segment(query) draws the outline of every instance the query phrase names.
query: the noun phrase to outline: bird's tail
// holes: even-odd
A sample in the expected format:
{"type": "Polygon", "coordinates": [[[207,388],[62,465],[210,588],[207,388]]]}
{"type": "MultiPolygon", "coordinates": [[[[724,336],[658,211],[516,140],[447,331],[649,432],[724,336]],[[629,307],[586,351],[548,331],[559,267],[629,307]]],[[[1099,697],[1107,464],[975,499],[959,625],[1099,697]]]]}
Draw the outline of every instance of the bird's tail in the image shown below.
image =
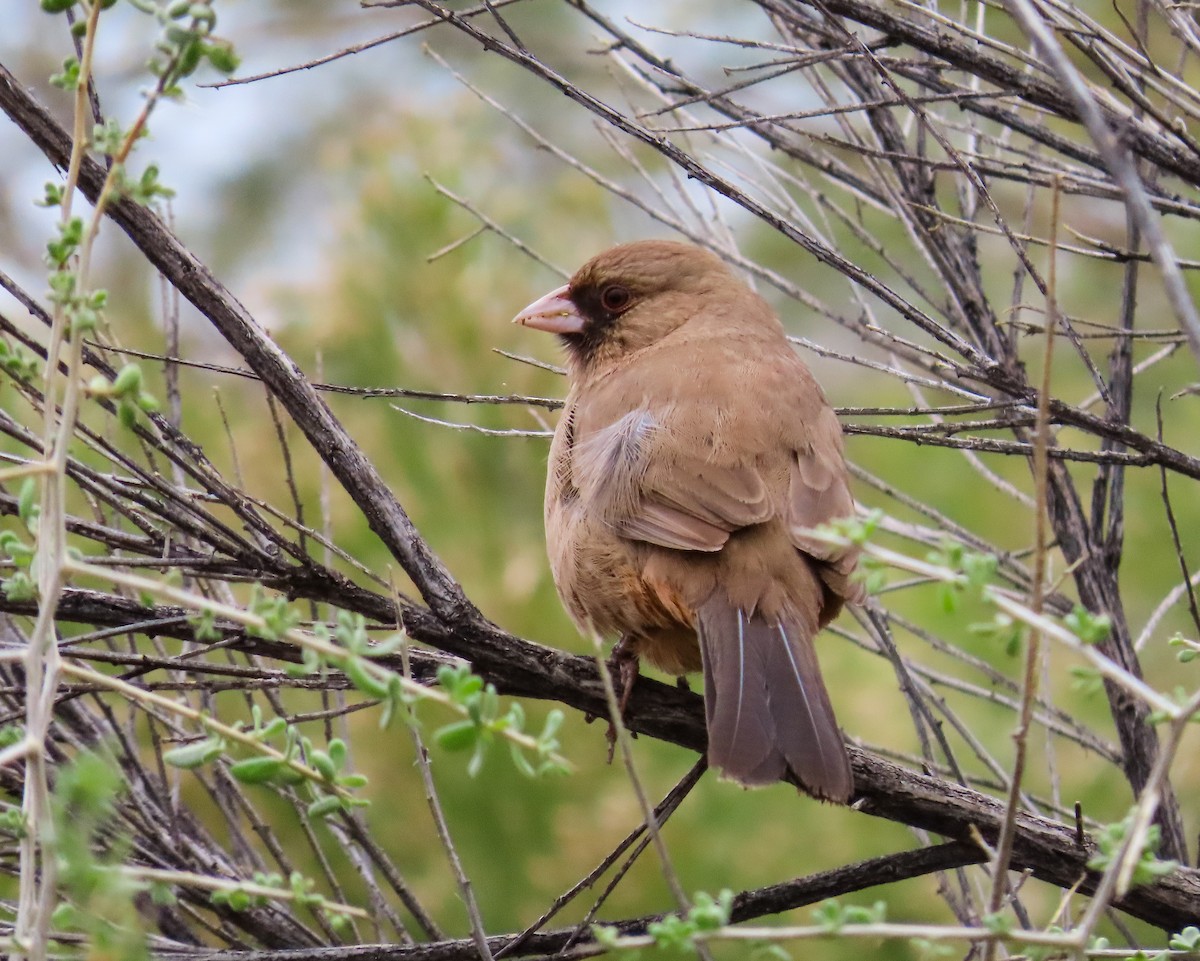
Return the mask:
{"type": "Polygon", "coordinates": [[[709,763],[725,775],[747,786],[769,784],[784,777],[789,767],[810,795],[825,800],[847,804],[853,792],[853,780],[848,757],[820,671],[813,643],[814,626],[806,629],[797,618],[767,619],[760,611],[748,616],[719,591],[698,610],[698,628],[704,671],[709,763]]]}

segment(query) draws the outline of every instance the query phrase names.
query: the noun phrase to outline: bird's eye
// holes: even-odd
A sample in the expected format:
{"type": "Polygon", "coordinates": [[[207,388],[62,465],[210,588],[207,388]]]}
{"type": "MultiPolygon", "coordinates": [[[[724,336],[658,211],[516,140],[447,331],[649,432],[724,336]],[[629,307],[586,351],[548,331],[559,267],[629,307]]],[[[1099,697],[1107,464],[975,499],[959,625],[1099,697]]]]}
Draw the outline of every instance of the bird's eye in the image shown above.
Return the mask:
{"type": "Polygon", "coordinates": [[[610,313],[617,313],[627,308],[632,300],[632,294],[629,289],[619,284],[610,284],[602,289],[600,293],[600,303],[604,310],[610,313]]]}

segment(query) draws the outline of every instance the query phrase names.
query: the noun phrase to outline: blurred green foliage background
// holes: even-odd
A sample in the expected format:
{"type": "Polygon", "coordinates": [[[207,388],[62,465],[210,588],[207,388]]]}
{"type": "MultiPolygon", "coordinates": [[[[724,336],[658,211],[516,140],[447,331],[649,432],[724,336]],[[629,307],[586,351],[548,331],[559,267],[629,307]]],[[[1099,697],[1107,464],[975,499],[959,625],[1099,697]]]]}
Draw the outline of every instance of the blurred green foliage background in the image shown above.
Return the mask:
{"type": "MultiPolygon", "coordinates": [[[[561,396],[561,377],[495,353],[500,349],[556,362],[553,340],[507,323],[517,309],[562,280],[490,231],[433,260],[431,255],[475,232],[479,221],[436,189],[442,184],[567,271],[610,243],[668,232],[542,150],[421,51],[426,40],[520,116],[618,182],[637,185],[627,163],[606,145],[590,117],[558,95],[450,36],[432,32],[301,73],[221,90],[194,89],[185,104],[163,108],[140,155],[161,162],[164,180],[180,193],[173,206],[178,231],[248,305],[310,377],[339,385],[561,396]]],[[[547,440],[489,436],[418,421],[395,409],[493,429],[546,430],[554,421],[527,409],[330,396],[332,407],[391,483],[416,524],[488,617],[521,636],[578,652],[589,649],[560,610],[543,554],[541,507],[547,440]]],[[[635,799],[620,765],[607,766],[603,726],[570,714],[562,738],[578,773],[562,780],[528,782],[497,752],[478,779],[467,778],[464,758],[436,752],[432,762],[450,823],[491,932],[519,930],[603,857],[640,819],[635,799]]],[[[804,799],[784,785],[749,793],[708,775],[666,827],[670,852],[687,891],[753,888],[916,845],[918,832],[804,799]]],[[[404,732],[378,733],[372,711],[349,718],[352,759],[371,779],[373,830],[450,933],[467,933],[462,904],[433,830],[404,732]]],[[[1005,549],[1022,550],[1032,537],[1030,512],[980,478],[959,453],[881,439],[850,438],[850,459],[1005,549]]],[[[236,459],[249,492],[289,511],[279,446],[261,388],[252,381],[192,369],[183,373],[184,428],[230,476],[236,459]],[[215,391],[231,418],[228,438],[211,400],[215,391]]],[[[222,29],[244,57],[242,75],[296,62],[415,20],[415,12],[363,11],[350,4],[262,2],[221,5],[222,29]]],[[[869,748],[914,754],[917,748],[907,708],[885,660],[829,633],[819,647],[842,727],[869,748]]],[[[1134,632],[1178,577],[1153,471],[1132,469],[1129,479],[1123,587],[1134,632]]],[[[161,351],[161,293],[144,264],[109,227],[101,265],[117,331],[129,346],[161,351]]],[[[0,249],[11,271],[35,278],[45,229],[29,204],[50,173],[27,146],[0,140],[10,162],[0,212],[0,249]]],[[[334,489],[320,517],[324,469],[293,433],[291,452],[308,523],[329,528],[340,546],[381,572],[391,565],[347,498],[334,489]]],[[[719,204],[743,251],[840,309],[854,310],[842,281],[756,222],[719,204]]],[[[63,115],[67,98],[43,84],[69,47],[61,22],[29,10],[15,15],[0,57],[63,115]]],[[[1119,770],[1056,738],[1060,796],[1100,821],[1118,820],[1132,802],[1119,770]]],[[[942,611],[935,589],[920,586],[883,595],[889,608],[1012,676],[1019,662],[967,631],[979,610],[942,611]]],[[[149,30],[121,4],[101,46],[100,91],[110,111],[134,105],[149,30]]],[[[1070,314],[1113,322],[1120,269],[1080,258],[1064,258],[1060,300],[1070,314]]],[[[806,354],[835,406],[914,404],[896,380],[806,354]]],[[[515,6],[510,20],[532,46],[586,47],[581,25],[561,4],[515,6]]],[[[650,852],[619,886],[601,916],[614,918],[668,909],[672,901],[650,852]]],[[[1010,710],[940,687],[1004,768],[1011,762],[1010,710]]],[[[888,900],[890,919],[946,920],[934,877],[866,893],[861,901],[888,900]]],[[[1046,673],[1055,702],[1113,739],[1105,699],[1073,690],[1066,656],[1053,652],[1046,673]]],[[[662,796],[696,759],[680,749],[640,739],[636,756],[651,796],[662,796]]],[[[1181,351],[1135,397],[1135,422],[1153,434],[1154,406],[1196,377],[1191,360],[1181,351]]],[[[1187,684],[1165,643],[1174,631],[1191,629],[1181,609],[1162,621],[1144,652],[1147,677],[1159,687],[1187,684]]],[[[832,347],[861,351],[844,332],[764,286],[790,330],[832,347]]],[[[730,17],[745,31],[749,13],[713,3],[663,5],[657,17],[718,32],[730,17]]],[[[186,306],[182,354],[192,360],[223,364],[237,359],[186,306]]],[[[1121,238],[1119,209],[1074,203],[1065,217],[1085,232],[1121,238]]],[[[797,947],[797,958],[912,957],[902,944],[797,947]]],[[[988,681],[901,631],[900,649],[932,668],[988,688],[988,681]]],[[[1169,441],[1194,450],[1194,398],[1163,401],[1169,441]]],[[[1200,778],[1192,737],[1177,766],[1176,786],[1193,829],[1200,778]]],[[[983,237],[983,257],[996,254],[996,300],[1006,304],[1013,279],[1003,240],[983,237]]],[[[1024,888],[1036,920],[1045,924],[1061,895],[1030,882],[1024,888]]],[[[984,455],[989,468],[1028,491],[1025,462],[984,455]]],[[[1049,792],[1041,728],[1034,736],[1031,790],[1049,792]]],[[[1078,400],[1089,389],[1077,366],[1062,365],[1058,393],[1078,400]]],[[[1200,503],[1182,490],[1174,503],[1184,532],[1200,523],[1200,503]]],[[[871,269],[881,264],[849,234],[836,237],[843,253],[871,269]]],[[[858,496],[906,521],[917,516],[862,485],[858,496]]],[[[1169,314],[1154,315],[1157,291],[1146,289],[1146,324],[1169,327],[1169,314]]],[[[638,152],[648,171],[667,184],[661,160],[638,152]]],[[[582,66],[604,83],[604,60],[582,66]]],[[[545,707],[528,705],[536,728],[545,707]]]]}

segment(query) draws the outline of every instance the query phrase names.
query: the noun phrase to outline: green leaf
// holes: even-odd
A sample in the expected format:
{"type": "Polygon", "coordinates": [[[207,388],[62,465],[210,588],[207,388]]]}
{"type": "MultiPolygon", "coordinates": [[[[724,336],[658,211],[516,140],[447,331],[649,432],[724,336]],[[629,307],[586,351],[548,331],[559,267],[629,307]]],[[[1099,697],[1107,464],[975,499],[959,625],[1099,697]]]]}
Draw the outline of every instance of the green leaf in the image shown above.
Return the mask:
{"type": "Polygon", "coordinates": [[[240,58],[231,45],[226,42],[214,40],[205,45],[205,53],[211,65],[218,71],[226,75],[231,74],[240,66],[240,58]]]}
{"type": "Polygon", "coordinates": [[[836,899],[826,899],[812,913],[812,917],[817,925],[830,933],[837,933],[846,923],[845,915],[842,907],[836,899]]]}
{"type": "Polygon", "coordinates": [[[27,477],[22,482],[18,498],[18,516],[27,529],[32,533],[40,513],[40,507],[37,503],[37,486],[32,477],[27,477]]]}
{"type": "Polygon", "coordinates": [[[711,931],[726,926],[729,922],[732,905],[733,893],[728,889],[723,889],[715,899],[706,892],[697,892],[693,900],[693,905],[688,914],[688,918],[698,931],[711,931]]]}
{"type": "Polygon", "coordinates": [[[341,801],[337,796],[331,795],[326,795],[318,799],[310,804],[307,809],[308,816],[315,819],[323,819],[341,809],[341,801]]]}
{"type": "Polygon", "coordinates": [[[1005,912],[996,912],[984,915],[980,920],[983,927],[994,934],[1007,935],[1013,930],[1015,923],[1015,917],[1005,912]]]}
{"type": "Polygon", "coordinates": [[[36,587],[28,574],[24,571],[17,571],[11,576],[0,581],[0,589],[4,594],[7,600],[17,603],[33,600],[37,597],[36,587]]]}
{"type": "Polygon", "coordinates": [[[62,68],[60,72],[50,76],[49,81],[53,86],[69,91],[73,91],[79,88],[81,74],[79,60],[74,57],[69,57],[62,62],[62,68]]]}
{"type": "Polygon", "coordinates": [[[365,652],[367,656],[374,658],[381,657],[394,652],[410,640],[404,632],[397,632],[384,639],[377,642],[370,647],[369,651],[365,652]]]}
{"type": "Polygon", "coordinates": [[[355,655],[349,655],[341,666],[344,672],[354,687],[370,697],[381,700],[386,699],[389,695],[389,683],[376,678],[364,659],[355,655]]]}
{"type": "Polygon", "coordinates": [[[537,776],[537,771],[525,756],[520,746],[514,742],[509,743],[511,757],[514,765],[520,773],[528,777],[533,778],[537,776]]]}
{"type": "Polygon", "coordinates": [[[327,753],[318,749],[314,749],[309,754],[309,760],[311,764],[321,775],[326,780],[330,782],[334,781],[336,777],[336,769],[331,759],[327,753]]]}
{"type": "MultiPolygon", "coordinates": [[[[1161,831],[1158,825],[1151,825],[1146,831],[1139,859],[1133,871],[1131,881],[1134,886],[1148,884],[1177,870],[1179,862],[1159,860],[1155,855],[1161,843],[1161,831]]],[[[1132,822],[1132,813],[1121,822],[1106,825],[1097,832],[1095,836],[1099,852],[1086,863],[1089,869],[1100,871],[1108,869],[1120,852],[1132,822]]]]}
{"type": "Polygon", "coordinates": [[[1200,928],[1193,926],[1188,926],[1178,933],[1172,936],[1169,940],[1169,947],[1173,949],[1187,951],[1193,951],[1200,947],[1200,928]]]}
{"type": "Polygon", "coordinates": [[[439,746],[448,751],[458,751],[470,749],[479,738],[479,729],[474,722],[465,719],[445,726],[436,731],[434,737],[439,746]]]}
{"type": "Polygon", "coordinates": [[[1072,612],[1064,618],[1064,624],[1086,644],[1097,644],[1106,640],[1111,632],[1111,620],[1106,614],[1093,614],[1080,605],[1076,605],[1072,612]]]}
{"type": "Polygon", "coordinates": [[[221,754],[225,746],[222,740],[215,738],[211,738],[171,750],[163,753],[163,761],[171,766],[183,769],[194,769],[212,761],[221,754]]]}
{"type": "Polygon", "coordinates": [[[113,381],[111,390],[114,395],[119,396],[135,395],[140,391],[143,377],[142,371],[139,365],[131,363],[124,366],[113,381]]]}
{"type": "Polygon", "coordinates": [[[229,771],[235,779],[244,784],[263,784],[274,780],[286,763],[280,759],[271,757],[254,757],[239,761],[231,765],[229,771]]]}

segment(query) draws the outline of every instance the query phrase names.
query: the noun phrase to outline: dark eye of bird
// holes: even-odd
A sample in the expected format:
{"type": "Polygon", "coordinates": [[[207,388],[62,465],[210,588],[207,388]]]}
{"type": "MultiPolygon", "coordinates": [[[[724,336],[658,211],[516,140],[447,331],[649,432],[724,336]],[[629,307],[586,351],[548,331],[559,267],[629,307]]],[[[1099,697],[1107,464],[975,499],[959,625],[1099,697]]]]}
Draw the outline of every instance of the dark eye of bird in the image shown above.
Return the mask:
{"type": "Polygon", "coordinates": [[[632,299],[632,295],[629,289],[619,284],[610,284],[602,289],[600,293],[600,303],[604,310],[610,313],[617,313],[628,307],[632,299]]]}

